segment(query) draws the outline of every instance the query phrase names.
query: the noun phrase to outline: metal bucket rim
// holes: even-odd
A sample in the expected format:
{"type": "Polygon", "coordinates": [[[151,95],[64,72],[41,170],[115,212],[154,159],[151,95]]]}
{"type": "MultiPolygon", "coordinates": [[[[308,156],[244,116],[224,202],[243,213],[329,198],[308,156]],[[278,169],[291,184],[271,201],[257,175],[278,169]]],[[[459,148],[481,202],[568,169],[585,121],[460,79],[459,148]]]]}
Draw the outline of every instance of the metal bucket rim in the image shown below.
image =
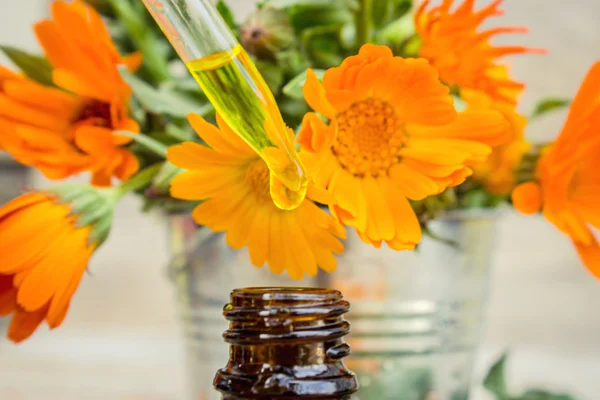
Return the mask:
{"type": "MultiPolygon", "coordinates": [[[[459,221],[490,220],[497,219],[500,215],[504,213],[507,207],[502,206],[493,208],[479,208],[452,210],[439,215],[430,222],[441,221],[450,221],[454,222],[459,221]]],[[[185,261],[181,259],[186,257],[193,248],[217,235],[224,235],[224,232],[215,232],[206,227],[201,227],[191,242],[185,246],[184,250],[178,254],[173,255],[166,268],[169,279],[174,280],[180,274],[186,271],[185,261]]],[[[184,214],[191,219],[191,214],[187,213],[174,214],[180,217],[184,214]]]]}

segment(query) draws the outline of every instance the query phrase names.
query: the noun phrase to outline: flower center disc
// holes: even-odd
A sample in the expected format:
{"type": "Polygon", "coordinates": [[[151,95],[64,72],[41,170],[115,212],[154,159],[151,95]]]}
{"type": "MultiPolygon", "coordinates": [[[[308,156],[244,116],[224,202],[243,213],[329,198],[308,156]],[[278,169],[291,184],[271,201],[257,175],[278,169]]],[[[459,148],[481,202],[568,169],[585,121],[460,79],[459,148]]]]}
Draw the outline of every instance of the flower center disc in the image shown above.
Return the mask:
{"type": "Polygon", "coordinates": [[[391,106],[385,102],[373,99],[356,103],[336,117],[339,127],[338,136],[333,146],[333,151],[342,166],[351,173],[357,176],[374,176],[385,175],[390,167],[398,163],[399,158],[398,154],[406,139],[402,124],[391,106]]]}
{"type": "Polygon", "coordinates": [[[112,128],[112,117],[110,104],[94,100],[88,103],[82,110],[75,120],[80,121],[87,121],[92,123],[96,126],[100,126],[112,128]]]}
{"type": "Polygon", "coordinates": [[[268,165],[261,159],[252,162],[247,168],[245,176],[245,181],[253,194],[261,201],[265,200],[272,201],[270,193],[270,175],[268,165]]]}

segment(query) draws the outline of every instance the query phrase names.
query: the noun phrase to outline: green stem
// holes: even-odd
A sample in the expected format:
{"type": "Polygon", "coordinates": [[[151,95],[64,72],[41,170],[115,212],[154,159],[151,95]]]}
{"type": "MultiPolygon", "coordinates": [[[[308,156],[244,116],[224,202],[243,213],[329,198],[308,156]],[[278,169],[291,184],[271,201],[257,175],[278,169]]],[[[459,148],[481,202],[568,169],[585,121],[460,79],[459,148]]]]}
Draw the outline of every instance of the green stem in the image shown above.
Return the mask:
{"type": "Polygon", "coordinates": [[[143,134],[134,133],[125,131],[116,131],[115,134],[122,136],[128,137],[148,150],[163,158],[167,158],[167,147],[159,141],[155,140],[148,136],[143,134]]]}
{"type": "Polygon", "coordinates": [[[360,7],[358,10],[356,18],[356,26],[358,46],[360,48],[363,44],[370,43],[372,38],[372,0],[360,0],[360,7]]]}
{"type": "Polygon", "coordinates": [[[119,198],[130,192],[136,191],[149,185],[152,181],[155,176],[160,170],[162,167],[163,163],[158,163],[146,168],[138,173],[127,181],[121,184],[117,189],[118,194],[119,198]]]}
{"type": "Polygon", "coordinates": [[[422,228],[423,234],[424,234],[432,239],[440,242],[449,246],[457,248],[460,246],[458,242],[452,239],[445,238],[436,234],[429,229],[430,228],[426,226],[422,228]]]}

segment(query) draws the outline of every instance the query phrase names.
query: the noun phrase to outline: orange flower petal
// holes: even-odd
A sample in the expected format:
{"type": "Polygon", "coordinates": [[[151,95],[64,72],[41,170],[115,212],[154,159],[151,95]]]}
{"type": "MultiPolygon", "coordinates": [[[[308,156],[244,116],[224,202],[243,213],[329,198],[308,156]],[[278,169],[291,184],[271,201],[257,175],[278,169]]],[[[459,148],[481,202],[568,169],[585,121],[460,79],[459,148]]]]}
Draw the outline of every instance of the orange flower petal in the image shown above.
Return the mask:
{"type": "Polygon", "coordinates": [[[239,250],[247,245],[249,237],[250,237],[254,213],[253,212],[254,203],[250,198],[242,199],[241,204],[233,210],[229,217],[230,219],[230,225],[226,235],[226,241],[228,245],[234,249],[239,250]]]}
{"type": "Polygon", "coordinates": [[[110,103],[115,96],[115,92],[108,86],[104,84],[100,78],[92,81],[83,77],[72,71],[66,69],[58,68],[53,70],[53,77],[54,83],[64,89],[84,97],[87,97],[110,103]]]}
{"type": "Polygon", "coordinates": [[[374,241],[383,240],[391,240],[395,235],[395,227],[392,214],[386,202],[383,189],[380,181],[372,178],[366,178],[362,180],[364,194],[367,200],[368,213],[367,229],[363,232],[369,239],[374,241]]]}
{"type": "Polygon", "coordinates": [[[306,195],[306,197],[316,202],[321,204],[328,205],[335,204],[335,199],[332,194],[332,193],[324,189],[313,184],[309,184],[306,195]]]}
{"type": "Polygon", "coordinates": [[[62,116],[46,110],[37,109],[20,103],[0,93],[0,118],[14,122],[31,125],[49,130],[62,131],[69,125],[69,121],[62,116]]]}
{"type": "Polygon", "coordinates": [[[31,205],[10,216],[4,220],[0,226],[0,236],[3,240],[0,247],[4,254],[0,268],[0,273],[7,274],[14,274],[29,268],[43,261],[47,255],[53,253],[61,241],[68,241],[70,229],[64,229],[69,227],[69,220],[62,223],[57,223],[47,227],[45,221],[39,219],[39,215],[43,215],[47,218],[53,220],[59,220],[65,217],[70,210],[65,207],[61,209],[46,201],[43,203],[31,205]],[[23,226],[26,222],[27,226],[23,226]]]}
{"type": "Polygon", "coordinates": [[[91,256],[95,249],[95,245],[89,246],[87,244],[89,233],[89,228],[79,229],[72,236],[73,243],[80,243],[73,255],[74,259],[69,268],[63,268],[63,277],[53,297],[46,317],[46,321],[52,330],[57,327],[63,322],[72,297],[78,288],[91,256]]]}
{"type": "Polygon", "coordinates": [[[334,210],[340,209],[346,211],[342,216],[338,210],[336,213],[342,222],[348,226],[352,226],[361,231],[366,231],[368,220],[367,198],[364,191],[361,188],[361,182],[345,170],[340,168],[333,176],[329,185],[329,189],[333,194],[336,200],[334,210]]]}
{"type": "Polygon", "coordinates": [[[134,72],[138,70],[141,66],[143,62],[143,56],[142,52],[138,51],[130,54],[121,58],[123,63],[130,72],[134,72]]]}
{"type": "Polygon", "coordinates": [[[0,222],[2,222],[2,219],[6,217],[10,214],[16,211],[31,205],[47,200],[49,196],[45,194],[37,192],[30,192],[22,195],[1,206],[0,209],[0,222]]]}
{"type": "Polygon", "coordinates": [[[210,165],[216,166],[235,165],[240,163],[239,159],[226,156],[221,153],[217,153],[202,145],[191,142],[186,142],[179,145],[172,146],[168,148],[167,159],[176,166],[186,169],[201,169],[210,165]]]}
{"type": "Polygon", "coordinates": [[[395,107],[400,119],[409,123],[432,125],[444,125],[450,123],[456,115],[452,99],[449,95],[449,89],[440,82],[437,71],[425,59],[409,59],[393,58],[389,73],[393,75],[393,79],[382,79],[381,84],[387,86],[387,91],[391,94],[390,103],[395,107]]]}
{"type": "Polygon", "coordinates": [[[47,304],[62,283],[62,279],[70,278],[73,265],[82,263],[78,256],[77,252],[73,252],[73,248],[80,246],[87,247],[86,236],[83,243],[77,243],[74,228],[67,225],[65,228],[71,230],[69,240],[64,240],[56,244],[49,253],[42,259],[37,261],[35,265],[30,267],[30,271],[19,285],[19,291],[17,299],[19,304],[24,310],[29,312],[37,310],[47,304]],[[63,257],[66,253],[71,253],[68,260],[63,257]]]}
{"type": "Polygon", "coordinates": [[[399,250],[410,250],[414,249],[421,239],[421,229],[419,221],[406,196],[401,192],[400,187],[393,182],[386,182],[384,185],[384,194],[393,216],[393,222],[395,226],[395,236],[386,242],[392,249],[399,250]]]}
{"type": "Polygon", "coordinates": [[[238,146],[233,146],[220,131],[216,126],[209,123],[202,117],[196,114],[188,114],[188,120],[191,125],[200,138],[206,142],[210,147],[222,153],[236,154],[238,150],[238,146]]]}
{"type": "Polygon", "coordinates": [[[121,162],[119,166],[115,169],[113,173],[116,177],[122,181],[126,181],[138,171],[140,167],[139,161],[135,155],[127,150],[120,149],[116,151],[121,154],[121,162]]]}
{"type": "Polygon", "coordinates": [[[441,126],[407,125],[407,131],[412,137],[429,138],[444,138],[461,139],[480,142],[484,143],[490,146],[496,146],[507,142],[511,138],[512,134],[511,126],[504,116],[500,112],[492,110],[468,110],[459,114],[451,123],[441,126]]]}
{"type": "Polygon", "coordinates": [[[75,142],[78,147],[87,153],[92,155],[99,156],[105,155],[106,153],[111,152],[114,147],[114,140],[112,131],[106,128],[93,126],[80,126],[75,132],[75,142]]]}
{"type": "Polygon", "coordinates": [[[269,252],[269,237],[270,221],[267,210],[259,207],[255,211],[255,216],[252,227],[252,233],[250,236],[248,244],[248,248],[252,264],[257,267],[262,267],[268,258],[269,252]]]}
{"type": "Polygon", "coordinates": [[[570,113],[575,120],[579,116],[583,115],[585,111],[591,108],[598,108],[600,101],[600,97],[598,91],[598,87],[600,87],[600,60],[592,65],[583,81],[577,94],[572,103],[570,113]]]}
{"type": "Polygon", "coordinates": [[[302,213],[303,216],[306,216],[307,220],[318,222],[315,224],[306,224],[306,237],[312,238],[315,245],[328,249],[329,252],[333,252],[339,254],[343,251],[344,247],[342,243],[338,240],[336,236],[342,236],[341,233],[343,233],[343,228],[337,226],[342,232],[334,232],[323,229],[331,226],[332,220],[328,214],[312,203],[307,203],[305,208],[302,213]]]}
{"type": "Polygon", "coordinates": [[[337,135],[337,124],[334,120],[329,127],[314,113],[310,112],[304,115],[301,129],[298,135],[297,142],[305,149],[312,152],[321,152],[330,148],[334,141],[337,135]]]}
{"type": "MultiPolygon", "coordinates": [[[[465,157],[460,163],[467,165],[474,163],[485,161],[491,153],[492,149],[487,145],[478,141],[451,139],[433,139],[411,138],[407,145],[407,149],[417,148],[434,152],[452,152],[456,155],[460,154],[465,157]]],[[[434,158],[433,163],[437,162],[434,158]]]]}
{"type": "Polygon", "coordinates": [[[4,83],[4,93],[12,100],[34,108],[48,111],[53,113],[55,117],[61,117],[65,119],[71,119],[81,106],[81,100],[72,95],[60,90],[38,84],[32,81],[24,80],[12,80],[4,83]]]}
{"type": "Polygon", "coordinates": [[[336,115],[336,111],[327,99],[324,89],[313,70],[309,68],[306,72],[307,76],[303,89],[304,98],[312,109],[330,119],[336,115]]]}
{"type": "MultiPolygon", "coordinates": [[[[294,243],[295,245],[289,247],[289,255],[293,268],[296,272],[295,279],[301,279],[305,274],[312,278],[318,274],[318,266],[308,241],[304,234],[300,226],[302,222],[299,219],[299,215],[296,213],[287,213],[288,221],[288,239],[290,243],[294,243]]],[[[290,273],[289,267],[287,272],[290,273]]]]}
{"type": "Polygon", "coordinates": [[[236,154],[255,154],[254,150],[236,133],[232,130],[219,113],[216,113],[216,117],[217,125],[223,136],[223,139],[228,142],[230,146],[236,149],[236,154]]]}
{"type": "Polygon", "coordinates": [[[400,155],[406,158],[417,161],[428,162],[435,164],[447,166],[459,165],[464,163],[471,158],[472,154],[469,148],[461,148],[453,145],[452,141],[441,141],[438,139],[425,141],[420,140],[411,145],[412,141],[408,143],[409,147],[401,148],[400,155]],[[447,145],[453,146],[453,151],[448,151],[447,145]]]}
{"type": "Polygon", "coordinates": [[[423,2],[414,16],[415,28],[421,40],[420,56],[426,58],[439,70],[441,79],[449,85],[457,85],[463,88],[476,89],[484,92],[496,99],[512,103],[517,103],[511,91],[521,89],[523,85],[513,81],[507,76],[495,75],[495,70],[500,66],[498,58],[509,54],[530,53],[544,53],[544,49],[534,49],[521,46],[509,46],[499,47],[491,44],[490,39],[498,34],[526,32],[524,28],[502,27],[481,31],[480,26],[488,17],[503,14],[499,7],[501,0],[496,0],[480,10],[474,11],[474,0],[464,0],[459,7],[454,7],[454,0],[444,0],[441,5],[429,8],[430,1],[423,2]]]}
{"type": "Polygon", "coordinates": [[[597,130],[600,125],[600,119],[594,119],[600,112],[600,96],[598,92],[598,88],[600,84],[600,61],[592,66],[582,84],[572,104],[566,123],[553,148],[556,153],[555,157],[571,160],[585,150],[591,145],[596,145],[598,142],[597,130]],[[588,143],[583,147],[582,142],[588,143]]]}
{"type": "Polygon", "coordinates": [[[20,343],[31,336],[43,321],[46,315],[47,310],[47,306],[31,312],[25,311],[19,308],[15,313],[8,328],[8,336],[10,340],[16,343],[20,343]]]}
{"type": "Polygon", "coordinates": [[[413,169],[405,163],[394,165],[390,170],[390,177],[398,186],[403,188],[404,195],[413,200],[421,200],[428,196],[440,193],[441,190],[436,181],[430,178],[426,175],[413,169]]]}
{"type": "Polygon", "coordinates": [[[112,177],[108,171],[102,169],[93,172],[92,177],[91,183],[93,186],[102,187],[107,187],[111,186],[112,182],[112,177]]]}
{"type": "Polygon", "coordinates": [[[17,289],[13,285],[13,275],[0,275],[0,317],[9,315],[15,311],[17,307],[17,289]]]}
{"type": "Polygon", "coordinates": [[[600,279],[600,246],[597,240],[594,238],[592,242],[586,245],[576,241],[573,242],[577,250],[582,261],[590,273],[596,278],[600,279]]]}
{"type": "Polygon", "coordinates": [[[434,178],[442,178],[447,177],[451,175],[457,171],[462,169],[465,167],[461,164],[447,165],[442,165],[431,163],[424,161],[410,159],[406,159],[401,163],[422,174],[434,178]]]}
{"type": "Polygon", "coordinates": [[[512,202],[515,209],[525,214],[533,214],[539,212],[542,207],[543,197],[540,185],[536,182],[527,182],[517,186],[512,193],[512,202]]]}
{"type": "Polygon", "coordinates": [[[285,247],[285,242],[283,232],[283,224],[282,213],[275,213],[270,218],[269,243],[269,256],[268,265],[270,270],[275,274],[279,275],[283,273],[286,267],[285,254],[282,252],[285,247]]]}
{"type": "Polygon", "coordinates": [[[371,44],[367,43],[362,46],[359,51],[359,55],[365,58],[369,61],[374,61],[382,59],[390,59],[394,56],[390,48],[386,46],[371,44]]]}
{"type": "Polygon", "coordinates": [[[209,198],[217,194],[229,185],[231,185],[240,180],[241,176],[239,174],[235,174],[223,169],[213,169],[211,170],[201,170],[187,171],[180,174],[173,179],[171,183],[171,195],[176,198],[187,200],[196,200],[209,198]]]}

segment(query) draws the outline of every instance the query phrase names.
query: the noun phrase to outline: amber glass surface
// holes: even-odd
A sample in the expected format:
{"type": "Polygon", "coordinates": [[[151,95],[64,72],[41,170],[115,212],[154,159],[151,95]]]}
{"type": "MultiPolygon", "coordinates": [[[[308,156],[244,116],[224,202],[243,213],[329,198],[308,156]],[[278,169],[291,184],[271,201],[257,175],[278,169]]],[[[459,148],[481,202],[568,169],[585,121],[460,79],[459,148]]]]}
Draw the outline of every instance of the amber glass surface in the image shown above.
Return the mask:
{"type": "Polygon", "coordinates": [[[346,400],[359,389],[355,375],[347,370],[342,360],[351,350],[342,338],[349,333],[350,326],[343,316],[349,309],[349,303],[343,300],[342,294],[336,290],[307,288],[249,288],[234,290],[231,295],[231,302],[224,307],[224,315],[230,324],[224,335],[225,341],[230,344],[230,357],[227,366],[218,371],[214,381],[215,388],[222,393],[224,400],[277,399],[332,399],[346,400]]]}

